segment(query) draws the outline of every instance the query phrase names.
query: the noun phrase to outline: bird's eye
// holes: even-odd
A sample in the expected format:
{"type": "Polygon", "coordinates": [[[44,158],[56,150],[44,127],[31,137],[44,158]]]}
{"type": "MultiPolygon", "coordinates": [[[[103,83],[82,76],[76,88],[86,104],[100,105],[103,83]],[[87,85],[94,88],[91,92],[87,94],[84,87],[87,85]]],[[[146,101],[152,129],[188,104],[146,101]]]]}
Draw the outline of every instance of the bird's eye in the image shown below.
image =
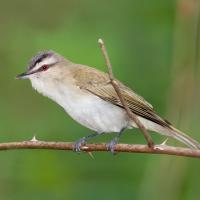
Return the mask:
{"type": "Polygon", "coordinates": [[[42,68],[43,71],[45,71],[50,67],[47,65],[43,65],[42,68]]]}

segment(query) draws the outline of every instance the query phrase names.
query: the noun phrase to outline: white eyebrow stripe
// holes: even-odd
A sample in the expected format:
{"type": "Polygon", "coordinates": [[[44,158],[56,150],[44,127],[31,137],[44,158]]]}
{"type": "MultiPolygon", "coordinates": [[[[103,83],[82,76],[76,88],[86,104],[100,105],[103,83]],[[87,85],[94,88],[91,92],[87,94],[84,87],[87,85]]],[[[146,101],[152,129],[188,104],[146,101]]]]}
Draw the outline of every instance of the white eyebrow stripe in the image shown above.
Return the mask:
{"type": "Polygon", "coordinates": [[[44,58],[43,61],[40,62],[35,65],[30,71],[31,72],[36,71],[44,65],[51,65],[55,63],[56,61],[57,60],[53,57],[46,57],[48,58],[44,58]]]}

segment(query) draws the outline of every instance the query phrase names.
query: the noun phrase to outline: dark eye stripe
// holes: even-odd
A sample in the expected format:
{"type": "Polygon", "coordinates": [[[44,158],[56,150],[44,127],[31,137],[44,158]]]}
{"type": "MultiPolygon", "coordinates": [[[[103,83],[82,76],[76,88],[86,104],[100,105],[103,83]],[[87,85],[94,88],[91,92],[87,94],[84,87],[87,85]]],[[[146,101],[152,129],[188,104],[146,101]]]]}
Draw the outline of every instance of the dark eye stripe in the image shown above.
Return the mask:
{"type": "Polygon", "coordinates": [[[28,68],[28,70],[32,70],[36,65],[38,63],[42,62],[44,58],[45,58],[49,57],[53,55],[53,51],[43,51],[45,52],[41,52],[39,53],[31,59],[30,64],[28,68]]]}
{"type": "Polygon", "coordinates": [[[38,72],[40,72],[45,71],[51,67],[53,67],[57,62],[50,64],[41,66],[41,67],[28,73],[29,75],[34,74],[38,72]],[[42,67],[46,66],[45,69],[42,67]],[[47,68],[46,69],[46,67],[47,67],[47,68]]]}

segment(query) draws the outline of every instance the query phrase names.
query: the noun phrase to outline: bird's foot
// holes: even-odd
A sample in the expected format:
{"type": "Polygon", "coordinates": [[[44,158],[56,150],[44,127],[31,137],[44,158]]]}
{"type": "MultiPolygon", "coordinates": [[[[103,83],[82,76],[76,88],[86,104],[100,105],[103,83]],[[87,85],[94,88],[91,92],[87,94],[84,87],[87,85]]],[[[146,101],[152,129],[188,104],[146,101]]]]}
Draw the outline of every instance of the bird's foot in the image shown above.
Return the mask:
{"type": "Polygon", "coordinates": [[[86,138],[84,137],[82,138],[75,143],[74,146],[74,151],[78,153],[82,152],[81,151],[82,144],[83,146],[86,142],[86,138]]]}
{"type": "Polygon", "coordinates": [[[85,145],[88,140],[97,136],[98,135],[100,134],[96,133],[93,133],[95,134],[92,134],[82,138],[75,143],[74,147],[74,151],[79,153],[80,151],[81,153],[81,149],[82,145],[85,145]]]}
{"type": "Polygon", "coordinates": [[[107,144],[107,148],[114,156],[116,154],[114,148],[115,146],[118,142],[118,138],[113,138],[115,139],[111,140],[111,142],[107,144]]]}

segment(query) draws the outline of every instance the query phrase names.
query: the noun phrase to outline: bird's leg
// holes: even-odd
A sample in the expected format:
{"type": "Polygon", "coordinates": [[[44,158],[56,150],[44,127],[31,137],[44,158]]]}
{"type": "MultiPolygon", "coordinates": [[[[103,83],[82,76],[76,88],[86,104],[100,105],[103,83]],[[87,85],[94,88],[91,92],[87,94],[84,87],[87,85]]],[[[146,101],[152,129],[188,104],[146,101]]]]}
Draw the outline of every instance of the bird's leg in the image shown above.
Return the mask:
{"type": "Polygon", "coordinates": [[[116,137],[113,137],[115,138],[111,140],[110,143],[107,144],[107,149],[111,151],[112,154],[115,154],[114,147],[118,142],[120,137],[124,131],[126,129],[124,128],[118,133],[117,133],[116,137]]]}
{"type": "Polygon", "coordinates": [[[97,136],[98,135],[100,134],[98,133],[93,133],[95,134],[91,134],[78,140],[75,144],[74,147],[74,151],[79,152],[81,151],[81,146],[84,144],[90,139],[97,136]]]}

